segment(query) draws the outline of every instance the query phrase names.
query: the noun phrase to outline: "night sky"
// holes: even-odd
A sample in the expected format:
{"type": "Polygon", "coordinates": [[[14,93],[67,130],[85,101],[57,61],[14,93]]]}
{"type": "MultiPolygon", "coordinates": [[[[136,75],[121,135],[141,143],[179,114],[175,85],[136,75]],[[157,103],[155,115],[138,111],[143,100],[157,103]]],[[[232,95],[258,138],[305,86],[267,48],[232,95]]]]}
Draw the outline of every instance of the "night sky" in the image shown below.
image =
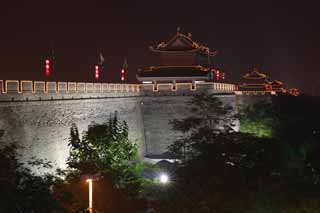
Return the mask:
{"type": "Polygon", "coordinates": [[[219,54],[215,57],[217,65],[227,72],[227,77],[233,82],[239,81],[241,75],[245,74],[252,64],[261,64],[261,70],[274,79],[283,80],[288,87],[296,87],[305,92],[311,93],[313,88],[320,96],[320,61],[319,56],[320,44],[319,7],[310,1],[250,1],[217,1],[211,0],[169,1],[165,0],[113,1],[119,3],[113,3],[109,0],[99,1],[95,0],[75,1],[66,0],[62,1],[33,0],[1,2],[0,11],[0,79],[17,79],[44,80],[42,67],[44,57],[49,53],[51,43],[53,43],[56,58],[55,79],[63,81],[93,81],[93,64],[97,63],[98,53],[102,52],[106,60],[106,82],[119,82],[119,71],[126,56],[129,67],[129,80],[135,83],[135,75],[137,68],[152,65],[152,60],[147,46],[170,39],[175,33],[178,25],[184,33],[192,33],[193,39],[218,50],[219,54]]]}

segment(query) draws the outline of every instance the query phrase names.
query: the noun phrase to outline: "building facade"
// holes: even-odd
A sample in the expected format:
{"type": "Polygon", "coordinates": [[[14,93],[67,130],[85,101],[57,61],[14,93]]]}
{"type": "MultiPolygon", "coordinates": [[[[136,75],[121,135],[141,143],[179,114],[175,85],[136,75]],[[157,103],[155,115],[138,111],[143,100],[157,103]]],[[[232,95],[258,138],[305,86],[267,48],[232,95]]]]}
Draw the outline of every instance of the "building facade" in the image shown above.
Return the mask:
{"type": "Polygon", "coordinates": [[[205,46],[193,40],[191,34],[186,35],[177,30],[177,33],[170,39],[166,42],[162,42],[154,46],[149,47],[150,51],[158,58],[159,64],[142,69],[139,69],[136,76],[139,81],[144,83],[148,82],[156,85],[159,83],[171,83],[175,84],[180,82],[188,82],[194,84],[199,81],[213,81],[218,70],[214,68],[213,57],[218,53],[217,50],[212,50],[205,46]]]}

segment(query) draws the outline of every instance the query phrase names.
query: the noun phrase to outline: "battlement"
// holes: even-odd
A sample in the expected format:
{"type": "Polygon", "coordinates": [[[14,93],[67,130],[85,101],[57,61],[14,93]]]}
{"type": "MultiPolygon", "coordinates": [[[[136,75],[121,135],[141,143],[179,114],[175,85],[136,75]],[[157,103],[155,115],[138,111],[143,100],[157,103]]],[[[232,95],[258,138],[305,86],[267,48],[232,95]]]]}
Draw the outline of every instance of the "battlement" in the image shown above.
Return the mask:
{"type": "Polygon", "coordinates": [[[172,84],[174,83],[152,84],[126,84],[104,83],[73,82],[51,82],[41,81],[19,80],[0,80],[0,101],[18,101],[41,100],[51,100],[74,99],[96,98],[119,97],[150,96],[179,95],[194,95],[206,91],[213,93],[234,93],[236,86],[231,84],[211,82],[193,83],[180,83],[172,84]]]}
{"type": "Polygon", "coordinates": [[[203,93],[216,94],[220,100],[236,109],[237,101],[234,95],[236,85],[212,82],[186,83],[131,84],[94,83],[76,82],[56,82],[13,80],[0,80],[0,115],[0,129],[4,131],[3,141],[20,144],[25,148],[21,156],[21,162],[27,161],[30,157],[35,156],[41,159],[47,159],[53,162],[54,168],[65,168],[67,159],[69,155],[68,139],[71,125],[75,123],[82,133],[92,122],[103,123],[107,121],[111,114],[117,111],[120,119],[126,121],[130,129],[129,134],[130,141],[138,144],[140,157],[153,157],[158,158],[165,155],[168,146],[180,136],[171,128],[170,119],[183,119],[189,111],[191,96],[203,93]]]}

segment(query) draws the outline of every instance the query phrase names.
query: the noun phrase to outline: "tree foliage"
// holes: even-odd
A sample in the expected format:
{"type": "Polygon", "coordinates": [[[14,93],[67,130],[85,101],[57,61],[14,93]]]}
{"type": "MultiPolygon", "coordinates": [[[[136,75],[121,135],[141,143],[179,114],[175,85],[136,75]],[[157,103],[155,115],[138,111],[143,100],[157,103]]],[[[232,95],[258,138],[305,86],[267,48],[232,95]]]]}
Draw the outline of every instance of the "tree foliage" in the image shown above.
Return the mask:
{"type": "Polygon", "coordinates": [[[141,183],[140,174],[140,167],[139,163],[134,163],[137,159],[137,144],[130,142],[128,136],[128,124],[124,121],[120,122],[116,115],[108,120],[108,122],[101,124],[96,124],[94,123],[89,126],[87,131],[85,131],[81,140],[79,134],[77,127],[73,124],[70,131],[69,145],[71,149],[67,163],[70,168],[78,171],[80,175],[91,174],[99,174],[102,176],[110,176],[120,189],[121,188],[133,193],[138,190],[141,183]]]}
{"type": "Polygon", "coordinates": [[[206,144],[211,142],[214,140],[215,136],[221,133],[233,132],[235,118],[232,112],[232,108],[229,106],[223,104],[220,99],[219,99],[212,94],[208,95],[204,94],[200,94],[202,95],[195,96],[190,102],[191,107],[190,112],[190,116],[180,120],[174,119],[176,120],[171,121],[174,130],[182,132],[182,137],[175,141],[173,145],[169,146],[169,151],[177,157],[182,159],[191,157],[196,156],[198,152],[198,148],[200,144],[206,144]]]}
{"type": "MultiPolygon", "coordinates": [[[[7,144],[0,149],[0,189],[1,187],[0,200],[1,212],[11,212],[22,213],[33,212],[37,213],[48,212],[64,212],[64,209],[60,205],[53,195],[52,191],[52,187],[57,181],[61,181],[57,177],[51,174],[35,175],[30,168],[34,166],[49,168],[50,164],[41,160],[35,159],[30,161],[26,164],[19,162],[17,153],[18,147],[13,144],[7,144]]],[[[6,143],[1,141],[3,145],[6,143]]],[[[3,131],[0,136],[3,134],[3,131]]]]}
{"type": "Polygon", "coordinates": [[[252,134],[258,137],[268,137],[270,138],[275,136],[277,128],[279,127],[279,119],[275,113],[274,109],[272,107],[271,103],[270,103],[266,101],[262,101],[255,104],[244,106],[240,111],[240,119],[241,123],[240,127],[240,131],[246,133],[252,134]]]}
{"type": "Polygon", "coordinates": [[[315,166],[318,158],[313,155],[318,149],[319,136],[313,134],[311,130],[317,127],[311,115],[316,112],[308,109],[306,100],[288,99],[284,97],[279,97],[271,103],[261,103],[248,109],[240,117],[248,126],[251,121],[256,129],[242,132],[233,132],[232,127],[233,121],[231,112],[221,110],[222,104],[216,104],[209,107],[210,103],[220,103],[216,101],[212,101],[211,97],[202,98],[204,96],[194,98],[201,102],[193,102],[198,110],[191,112],[191,116],[172,123],[174,128],[183,134],[182,138],[174,143],[169,149],[185,162],[179,166],[174,178],[174,182],[167,192],[168,196],[161,200],[158,208],[160,212],[191,212],[262,213],[273,212],[280,213],[284,212],[294,213],[319,211],[319,190],[318,177],[315,166]],[[222,117],[226,123],[220,127],[222,117]],[[212,126],[208,120],[214,121],[212,126]],[[290,136],[292,131],[295,137],[290,136]],[[302,131],[297,133],[300,127],[302,131]],[[259,131],[262,126],[263,132],[259,131]],[[297,106],[299,110],[292,107],[297,106]],[[214,112],[225,112],[220,114],[214,112]],[[208,114],[212,116],[203,116],[208,114]],[[309,159],[313,159],[312,163],[309,159]]]}
{"type": "Polygon", "coordinates": [[[280,96],[272,98],[271,102],[260,102],[243,108],[240,122],[241,124],[241,131],[249,133],[260,137],[265,136],[281,142],[282,146],[285,147],[282,154],[286,157],[287,165],[289,167],[303,170],[309,168],[315,172],[319,173],[320,163],[318,155],[316,154],[320,149],[320,127],[319,123],[320,115],[318,112],[320,105],[320,98],[304,96],[295,97],[289,96],[280,96]],[[271,134],[263,134],[266,132],[271,134]],[[259,123],[262,125],[255,125],[259,123]],[[251,129],[247,127],[252,127],[251,129]]]}

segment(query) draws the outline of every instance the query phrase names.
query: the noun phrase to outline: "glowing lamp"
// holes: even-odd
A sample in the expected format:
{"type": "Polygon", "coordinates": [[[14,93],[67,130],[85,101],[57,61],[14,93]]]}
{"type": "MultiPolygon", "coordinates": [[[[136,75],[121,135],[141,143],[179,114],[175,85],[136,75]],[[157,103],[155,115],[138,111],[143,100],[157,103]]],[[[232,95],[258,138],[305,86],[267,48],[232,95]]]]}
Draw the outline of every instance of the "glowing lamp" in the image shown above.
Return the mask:
{"type": "Polygon", "coordinates": [[[219,82],[220,76],[220,71],[218,70],[216,70],[216,80],[218,80],[219,82]]]}
{"type": "Polygon", "coordinates": [[[87,179],[86,182],[89,183],[89,205],[88,209],[91,213],[92,211],[93,207],[93,203],[92,199],[93,201],[92,194],[92,181],[94,180],[90,179],[87,179]]]}
{"type": "Polygon", "coordinates": [[[221,77],[224,81],[225,79],[225,73],[223,73],[225,72],[221,73],[221,77]]]}
{"type": "Polygon", "coordinates": [[[125,69],[121,69],[121,81],[123,82],[125,79],[125,69]]]}
{"type": "Polygon", "coordinates": [[[95,65],[95,79],[98,80],[100,75],[99,72],[99,66],[97,65],[95,65]]]}
{"type": "Polygon", "coordinates": [[[50,61],[51,60],[47,59],[45,61],[45,73],[46,77],[49,77],[50,75],[50,61]]]}
{"type": "Polygon", "coordinates": [[[169,176],[167,174],[163,173],[159,175],[159,180],[161,184],[167,184],[169,181],[169,176]]]}

